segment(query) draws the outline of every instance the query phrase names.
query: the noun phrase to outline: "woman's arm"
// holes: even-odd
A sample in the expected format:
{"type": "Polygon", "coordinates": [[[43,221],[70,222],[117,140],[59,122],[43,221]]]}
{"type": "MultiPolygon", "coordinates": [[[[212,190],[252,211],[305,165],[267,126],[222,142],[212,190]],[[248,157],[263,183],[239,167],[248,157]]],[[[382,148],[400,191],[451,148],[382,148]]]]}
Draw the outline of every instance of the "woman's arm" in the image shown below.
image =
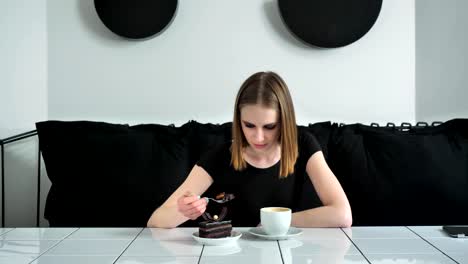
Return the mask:
{"type": "Polygon", "coordinates": [[[292,225],[299,227],[350,227],[352,224],[352,215],[350,205],[345,193],[336,177],[327,164],[323,155],[322,151],[318,151],[311,156],[308,161],[306,167],[306,171],[319,197],[323,204],[323,206],[316,208],[294,213],[292,217],[292,225]]]}
{"type": "Polygon", "coordinates": [[[158,208],[152,214],[147,223],[147,227],[153,227],[172,228],[177,226],[190,219],[194,220],[200,216],[206,209],[207,203],[205,199],[200,199],[199,196],[205,192],[214,180],[211,177],[202,167],[195,165],[186,179],[170,197],[158,208]]]}

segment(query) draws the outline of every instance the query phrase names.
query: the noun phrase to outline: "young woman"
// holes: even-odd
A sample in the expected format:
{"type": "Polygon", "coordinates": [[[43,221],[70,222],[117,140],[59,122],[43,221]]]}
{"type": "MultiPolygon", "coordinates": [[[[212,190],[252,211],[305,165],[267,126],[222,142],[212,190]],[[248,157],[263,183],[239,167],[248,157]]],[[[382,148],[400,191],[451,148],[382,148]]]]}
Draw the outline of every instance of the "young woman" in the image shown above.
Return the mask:
{"type": "Polygon", "coordinates": [[[349,227],[352,223],[352,215],[348,200],[340,184],[326,163],[319,144],[312,134],[297,129],[293,104],[287,85],[280,76],[273,72],[258,72],[249,77],[239,89],[235,103],[232,130],[233,141],[217,147],[204,155],[193,168],[184,182],[152,215],[148,221],[147,226],[169,228],[175,227],[190,219],[195,220],[203,214],[207,207],[207,200],[199,197],[211,186],[218,191],[235,194],[235,199],[229,203],[229,218],[234,226],[258,226],[261,207],[278,206],[294,208],[298,198],[297,194],[301,191],[299,182],[306,176],[311,181],[322,204],[312,209],[293,212],[291,225],[298,227],[349,227]]]}

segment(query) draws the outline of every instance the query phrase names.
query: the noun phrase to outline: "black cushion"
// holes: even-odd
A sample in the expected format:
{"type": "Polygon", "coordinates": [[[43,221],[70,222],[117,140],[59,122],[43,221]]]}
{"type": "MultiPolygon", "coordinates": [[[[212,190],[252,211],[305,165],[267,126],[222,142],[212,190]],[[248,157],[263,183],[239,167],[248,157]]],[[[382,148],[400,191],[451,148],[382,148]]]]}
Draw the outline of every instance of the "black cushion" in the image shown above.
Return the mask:
{"type": "Polygon", "coordinates": [[[42,152],[48,175],[52,184],[46,203],[45,216],[51,226],[114,226],[118,227],[137,226],[145,226],[150,215],[170,194],[182,182],[189,170],[188,161],[188,151],[185,146],[184,129],[178,130],[169,126],[144,125],[132,127],[107,123],[82,121],[74,122],[48,121],[36,124],[42,152]]]}
{"type": "Polygon", "coordinates": [[[151,147],[151,152],[149,155],[151,160],[149,168],[144,177],[135,183],[136,190],[139,190],[141,196],[145,197],[144,201],[145,203],[141,211],[145,213],[145,220],[148,220],[152,212],[164,202],[183,182],[186,178],[194,164],[190,159],[189,147],[191,126],[188,123],[180,127],[158,125],[156,124],[147,124],[145,125],[137,125],[130,128],[135,131],[149,133],[153,139],[151,147]]]}
{"type": "Polygon", "coordinates": [[[49,121],[36,124],[40,142],[40,146],[49,178],[52,184],[46,203],[45,216],[51,226],[126,226],[128,222],[134,223],[136,220],[132,215],[131,201],[124,199],[128,195],[126,186],[130,175],[143,168],[139,165],[151,156],[148,148],[144,142],[151,139],[140,135],[135,135],[130,133],[128,126],[94,122],[70,122],[49,121]]]}
{"type": "Polygon", "coordinates": [[[203,124],[192,120],[185,125],[190,127],[190,142],[189,146],[190,150],[190,155],[191,163],[195,164],[199,159],[202,155],[215,146],[231,141],[232,135],[231,128],[232,130],[232,122],[221,124],[215,124],[209,123],[203,124]]]}
{"type": "Polygon", "coordinates": [[[468,224],[468,212],[463,208],[468,208],[468,131],[467,120],[453,120],[436,127],[431,127],[405,131],[386,128],[371,127],[358,124],[343,126],[333,131],[330,146],[329,160],[332,168],[342,185],[350,201],[353,214],[354,225],[423,225],[468,224]]]}

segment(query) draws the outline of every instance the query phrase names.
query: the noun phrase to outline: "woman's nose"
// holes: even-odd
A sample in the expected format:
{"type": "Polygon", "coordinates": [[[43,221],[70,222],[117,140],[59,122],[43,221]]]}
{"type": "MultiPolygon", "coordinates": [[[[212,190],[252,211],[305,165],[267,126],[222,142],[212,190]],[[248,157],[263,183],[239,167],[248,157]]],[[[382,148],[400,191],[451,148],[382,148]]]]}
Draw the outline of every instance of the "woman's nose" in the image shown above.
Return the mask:
{"type": "Polygon", "coordinates": [[[257,130],[255,135],[255,139],[260,142],[263,141],[264,137],[264,134],[262,130],[257,130]]]}

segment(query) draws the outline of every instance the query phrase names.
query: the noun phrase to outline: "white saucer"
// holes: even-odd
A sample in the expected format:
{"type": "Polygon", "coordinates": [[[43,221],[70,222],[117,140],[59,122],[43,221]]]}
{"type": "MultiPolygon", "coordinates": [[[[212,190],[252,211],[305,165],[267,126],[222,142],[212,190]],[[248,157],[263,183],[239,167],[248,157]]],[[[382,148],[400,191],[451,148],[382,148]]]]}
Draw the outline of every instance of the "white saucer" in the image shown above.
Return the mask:
{"type": "Polygon", "coordinates": [[[196,241],[202,244],[207,245],[218,246],[229,245],[236,242],[242,235],[242,233],[235,231],[231,231],[231,236],[227,237],[219,238],[203,238],[199,236],[199,232],[195,232],[191,235],[196,241]]]}
{"type": "Polygon", "coordinates": [[[249,229],[249,233],[250,233],[255,236],[265,239],[270,240],[283,240],[292,238],[302,234],[302,230],[298,228],[292,227],[290,227],[287,233],[287,234],[279,236],[274,236],[266,234],[262,227],[257,227],[249,229]]]}

